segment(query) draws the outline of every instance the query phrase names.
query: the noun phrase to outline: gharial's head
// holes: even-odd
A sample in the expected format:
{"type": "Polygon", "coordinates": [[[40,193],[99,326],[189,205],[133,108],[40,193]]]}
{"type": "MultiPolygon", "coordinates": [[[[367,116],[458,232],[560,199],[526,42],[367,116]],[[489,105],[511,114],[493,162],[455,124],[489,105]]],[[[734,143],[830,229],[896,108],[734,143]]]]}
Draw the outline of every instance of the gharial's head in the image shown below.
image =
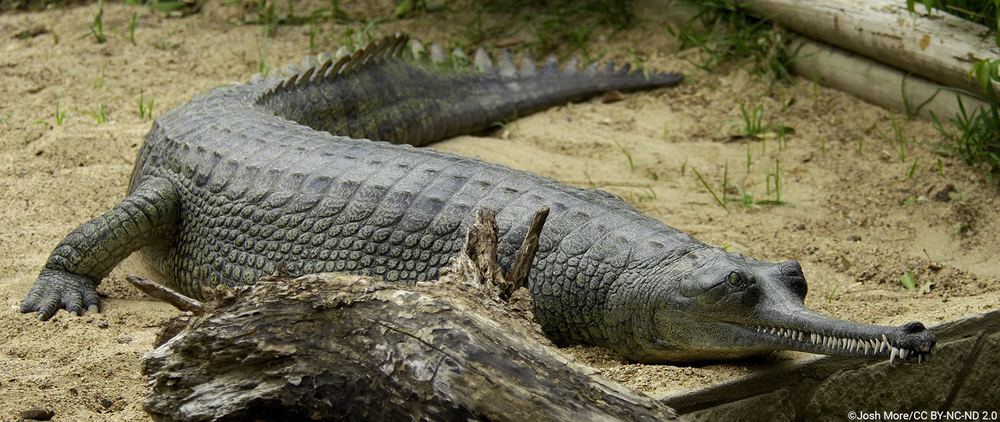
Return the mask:
{"type": "Polygon", "coordinates": [[[793,350],[819,354],[879,357],[918,363],[929,355],[936,341],[935,336],[919,322],[910,322],[898,327],[879,326],[842,321],[821,315],[804,307],[807,285],[801,268],[797,261],[773,263],[756,260],[715,248],[699,248],[688,251],[670,263],[627,269],[624,290],[632,292],[619,297],[634,305],[629,309],[618,304],[609,304],[606,321],[608,344],[634,361],[654,363],[740,358],[780,350],[793,350]]]}

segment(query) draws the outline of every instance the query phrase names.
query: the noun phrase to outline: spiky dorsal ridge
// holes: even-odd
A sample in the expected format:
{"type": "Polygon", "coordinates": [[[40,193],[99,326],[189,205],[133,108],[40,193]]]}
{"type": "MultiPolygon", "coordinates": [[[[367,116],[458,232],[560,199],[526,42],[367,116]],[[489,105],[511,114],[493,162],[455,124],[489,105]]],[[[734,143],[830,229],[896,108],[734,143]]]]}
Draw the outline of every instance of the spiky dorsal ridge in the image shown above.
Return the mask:
{"type": "MultiPolygon", "coordinates": [[[[311,82],[334,79],[357,71],[366,66],[379,63],[391,58],[399,57],[402,53],[409,40],[408,36],[397,33],[356,51],[352,54],[348,54],[346,49],[342,47],[334,57],[327,53],[322,53],[317,56],[306,56],[301,67],[295,63],[288,65],[288,76],[284,75],[278,70],[273,77],[281,80],[264,94],[271,94],[287,87],[304,85],[311,82]]],[[[262,75],[257,74],[251,77],[251,82],[258,82],[265,79],[262,75]]]]}
{"type": "MultiPolygon", "coordinates": [[[[273,94],[285,88],[325,80],[331,80],[349,75],[365,67],[402,57],[410,40],[407,35],[396,33],[351,54],[343,46],[333,55],[322,53],[315,57],[306,55],[301,66],[296,63],[289,64],[287,77],[278,68],[272,78],[281,80],[264,94],[273,94]]],[[[560,72],[560,62],[553,56],[548,56],[541,69],[527,52],[522,59],[520,69],[515,65],[510,54],[505,48],[495,63],[481,46],[471,62],[460,48],[455,48],[451,54],[451,59],[466,63],[480,73],[506,79],[513,79],[544,76],[625,77],[643,72],[631,72],[631,66],[627,63],[617,70],[613,61],[607,63],[603,68],[595,61],[580,71],[578,58],[574,57],[567,61],[560,72]]],[[[418,61],[428,59],[435,64],[445,64],[450,61],[442,46],[435,43],[431,45],[428,52],[419,40],[413,40],[411,46],[413,57],[418,61]]],[[[644,75],[648,79],[659,78],[665,80],[675,79],[678,83],[682,77],[677,73],[652,72],[644,75]]],[[[261,73],[251,76],[251,84],[266,79],[261,73]]]]}

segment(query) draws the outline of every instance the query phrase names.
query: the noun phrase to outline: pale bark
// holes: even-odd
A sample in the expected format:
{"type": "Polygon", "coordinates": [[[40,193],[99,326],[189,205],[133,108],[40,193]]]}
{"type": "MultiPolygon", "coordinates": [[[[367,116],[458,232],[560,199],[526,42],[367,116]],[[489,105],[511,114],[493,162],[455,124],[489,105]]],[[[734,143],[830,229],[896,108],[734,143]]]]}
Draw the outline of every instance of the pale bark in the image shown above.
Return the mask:
{"type": "MultiPolygon", "coordinates": [[[[857,53],[890,66],[910,72],[944,85],[965,89],[975,93],[983,94],[979,84],[968,80],[972,64],[980,60],[997,58],[1000,52],[987,28],[941,12],[935,12],[929,17],[921,13],[909,13],[903,0],[745,0],[746,8],[757,16],[770,18],[779,25],[793,31],[846,50],[857,53]]],[[[923,6],[917,5],[917,10],[923,13],[923,6]]],[[[994,82],[993,89],[997,91],[998,85],[994,82]]]]}

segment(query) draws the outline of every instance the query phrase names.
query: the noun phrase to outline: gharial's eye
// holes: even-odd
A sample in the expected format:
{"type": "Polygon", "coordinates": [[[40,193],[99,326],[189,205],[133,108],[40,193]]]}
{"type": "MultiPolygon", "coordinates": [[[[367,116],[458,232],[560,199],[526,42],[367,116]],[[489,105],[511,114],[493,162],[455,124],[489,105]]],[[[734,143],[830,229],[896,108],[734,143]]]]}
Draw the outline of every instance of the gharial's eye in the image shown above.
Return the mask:
{"type": "Polygon", "coordinates": [[[728,282],[733,286],[741,286],[743,283],[743,278],[741,274],[737,272],[733,271],[735,272],[730,272],[727,278],[728,282]]]}

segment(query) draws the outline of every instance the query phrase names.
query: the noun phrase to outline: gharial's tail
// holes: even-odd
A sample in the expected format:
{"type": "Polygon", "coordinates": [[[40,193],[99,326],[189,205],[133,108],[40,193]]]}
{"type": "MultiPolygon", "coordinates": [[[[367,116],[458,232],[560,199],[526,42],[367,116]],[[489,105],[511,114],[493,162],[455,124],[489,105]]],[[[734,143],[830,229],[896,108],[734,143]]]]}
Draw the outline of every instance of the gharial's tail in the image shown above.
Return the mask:
{"type": "Polygon", "coordinates": [[[439,44],[430,45],[429,55],[420,42],[398,34],[351,54],[342,49],[339,60],[328,54],[305,58],[303,66],[289,65],[289,76],[282,75],[266,80],[257,75],[251,82],[265,84],[255,104],[271,112],[306,126],[339,135],[420,146],[453,136],[477,132],[504,121],[527,115],[552,106],[602,95],[609,90],[632,91],[677,85],[684,77],[676,73],[630,71],[628,64],[615,71],[613,62],[601,67],[596,62],[579,71],[576,58],[568,61],[560,72],[558,61],[553,57],[548,58],[540,69],[527,54],[517,69],[509,53],[504,50],[495,65],[483,49],[479,49],[471,63],[457,47],[450,57],[439,44]]]}

